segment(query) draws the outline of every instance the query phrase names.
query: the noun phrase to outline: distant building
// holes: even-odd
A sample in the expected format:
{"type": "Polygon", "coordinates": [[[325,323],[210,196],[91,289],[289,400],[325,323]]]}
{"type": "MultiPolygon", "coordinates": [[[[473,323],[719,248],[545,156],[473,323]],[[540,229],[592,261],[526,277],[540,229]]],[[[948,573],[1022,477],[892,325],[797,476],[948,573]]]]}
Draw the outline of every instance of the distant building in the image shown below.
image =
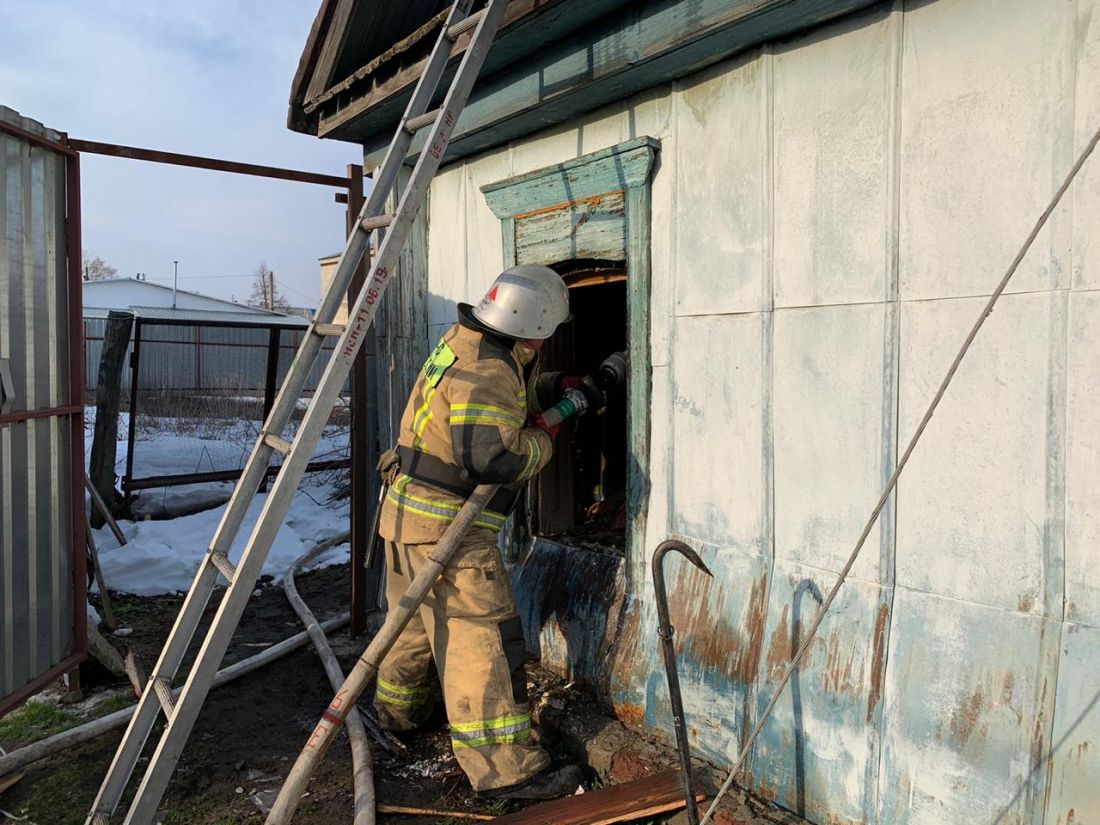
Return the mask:
{"type": "Polygon", "coordinates": [[[130,277],[83,282],[83,305],[85,318],[104,318],[109,310],[127,310],[139,308],[151,308],[204,311],[284,317],[284,313],[279,313],[218,298],[130,277]]]}
{"type": "MultiPolygon", "coordinates": [[[[141,388],[151,390],[263,392],[266,384],[267,356],[274,330],[279,332],[277,351],[282,375],[310,322],[299,311],[276,312],[129,277],[83,282],[83,316],[85,336],[85,384],[90,391],[96,386],[107,316],[112,311],[131,312],[141,327],[141,388]]],[[[126,370],[123,383],[129,384],[130,376],[126,370]]]]}

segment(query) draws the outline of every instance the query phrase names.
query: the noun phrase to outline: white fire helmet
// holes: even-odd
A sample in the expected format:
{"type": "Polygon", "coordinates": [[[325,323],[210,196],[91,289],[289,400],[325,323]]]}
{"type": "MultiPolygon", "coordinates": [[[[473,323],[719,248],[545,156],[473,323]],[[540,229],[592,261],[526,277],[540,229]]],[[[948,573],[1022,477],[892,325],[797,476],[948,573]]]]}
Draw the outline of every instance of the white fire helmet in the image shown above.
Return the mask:
{"type": "Polygon", "coordinates": [[[551,268],[541,265],[525,264],[511,267],[497,276],[486,295],[472,311],[474,318],[483,325],[510,338],[521,339],[548,339],[560,324],[570,319],[568,288],[560,276],[551,268]]]}

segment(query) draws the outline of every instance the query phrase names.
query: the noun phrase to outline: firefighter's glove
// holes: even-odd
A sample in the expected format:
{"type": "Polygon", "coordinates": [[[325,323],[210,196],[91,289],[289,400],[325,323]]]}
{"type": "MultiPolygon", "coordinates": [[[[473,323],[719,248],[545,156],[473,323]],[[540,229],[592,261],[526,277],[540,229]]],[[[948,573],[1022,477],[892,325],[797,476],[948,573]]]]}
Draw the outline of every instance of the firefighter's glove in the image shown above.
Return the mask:
{"type": "Polygon", "coordinates": [[[548,434],[552,441],[555,441],[561,425],[554,425],[552,426],[545,421],[541,415],[537,415],[532,418],[532,425],[548,434]]]}
{"type": "Polygon", "coordinates": [[[398,476],[400,469],[400,459],[395,449],[391,449],[381,454],[377,467],[380,477],[385,484],[392,485],[398,476]]]}

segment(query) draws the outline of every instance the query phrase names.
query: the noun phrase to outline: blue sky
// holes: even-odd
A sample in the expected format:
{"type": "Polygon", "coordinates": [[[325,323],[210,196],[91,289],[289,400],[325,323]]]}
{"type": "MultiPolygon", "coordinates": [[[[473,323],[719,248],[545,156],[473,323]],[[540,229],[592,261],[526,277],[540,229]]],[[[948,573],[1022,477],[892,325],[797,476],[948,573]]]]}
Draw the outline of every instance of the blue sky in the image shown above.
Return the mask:
{"type": "MultiPolygon", "coordinates": [[[[343,175],[345,164],[359,162],[358,146],[289,132],[284,124],[291,81],[320,0],[32,0],[0,0],[0,103],[73,137],[343,175]]],[[[333,201],[333,190],[323,187],[88,155],[82,157],[84,248],[130,276],[139,271],[170,284],[173,260],[179,260],[180,287],[223,297],[248,298],[251,273],[262,259],[267,262],[291,304],[316,305],[319,292],[317,259],[343,247],[344,207],[333,201]]]]}

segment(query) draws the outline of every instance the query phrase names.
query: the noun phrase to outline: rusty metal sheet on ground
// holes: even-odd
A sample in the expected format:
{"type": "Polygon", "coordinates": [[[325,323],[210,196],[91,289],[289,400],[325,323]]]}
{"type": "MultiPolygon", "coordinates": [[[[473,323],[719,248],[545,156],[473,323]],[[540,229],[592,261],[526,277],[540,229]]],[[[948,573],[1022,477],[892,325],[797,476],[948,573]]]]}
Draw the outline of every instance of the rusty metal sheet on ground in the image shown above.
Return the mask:
{"type": "Polygon", "coordinates": [[[493,820],[501,825],[608,825],[677,810],[685,806],[678,770],[670,770],[637,780],[539,804],[493,820]]]}

